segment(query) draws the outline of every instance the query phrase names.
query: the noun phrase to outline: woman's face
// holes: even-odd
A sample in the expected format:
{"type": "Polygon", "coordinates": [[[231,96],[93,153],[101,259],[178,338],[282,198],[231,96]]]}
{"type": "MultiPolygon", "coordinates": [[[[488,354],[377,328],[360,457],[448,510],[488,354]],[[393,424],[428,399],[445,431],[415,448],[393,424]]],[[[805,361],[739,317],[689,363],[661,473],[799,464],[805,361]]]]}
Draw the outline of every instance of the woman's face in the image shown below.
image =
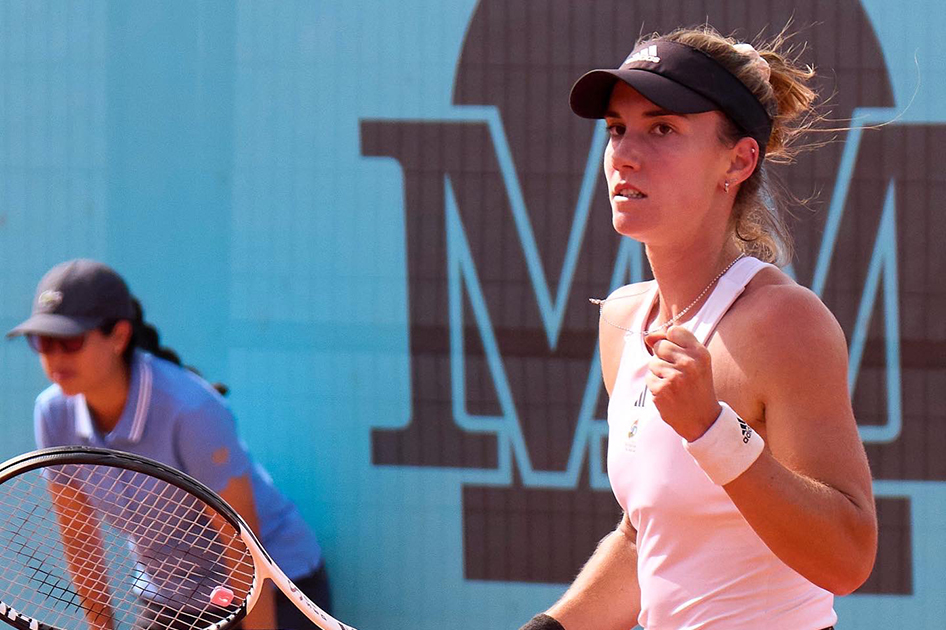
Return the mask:
{"type": "MultiPolygon", "coordinates": [[[[79,349],[68,348],[65,344],[52,340],[40,344],[39,353],[41,364],[49,380],[59,385],[66,395],[86,394],[91,391],[98,390],[112,382],[124,367],[122,352],[123,347],[117,329],[107,335],[96,329],[86,332],[79,349]]],[[[73,346],[78,342],[71,342],[73,346]]]]}
{"type": "Polygon", "coordinates": [[[618,82],[613,91],[606,116],[609,138],[604,157],[604,170],[608,184],[614,229],[619,233],[648,244],[664,244],[697,237],[711,224],[727,221],[731,202],[722,190],[730,164],[730,150],[719,140],[718,129],[722,115],[718,112],[682,115],[663,110],[623,82],[618,82]]]}

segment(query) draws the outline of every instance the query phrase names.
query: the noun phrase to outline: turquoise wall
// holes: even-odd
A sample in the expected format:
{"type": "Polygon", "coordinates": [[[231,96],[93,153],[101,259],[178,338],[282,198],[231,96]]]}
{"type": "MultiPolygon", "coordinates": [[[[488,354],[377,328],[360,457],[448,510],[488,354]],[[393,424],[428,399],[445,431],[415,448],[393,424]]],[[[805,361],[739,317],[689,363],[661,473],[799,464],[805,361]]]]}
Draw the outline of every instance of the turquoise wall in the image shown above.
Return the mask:
{"type": "MultiPolygon", "coordinates": [[[[509,485],[512,459],[534,487],[575,485],[581,462],[566,475],[528,476],[508,414],[471,420],[476,431],[498,435],[499,463],[485,471],[461,467],[374,465],[371,431],[404,426],[411,418],[404,177],[398,161],[363,155],[361,125],[372,120],[485,122],[494,132],[502,126],[495,110],[454,105],[454,80],[466,32],[478,5],[473,0],[189,1],[1,1],[0,13],[0,328],[8,329],[27,316],[34,286],[45,270],[61,260],[79,256],[103,259],[123,273],[167,343],[211,378],[228,383],[243,438],[317,530],[329,560],[338,617],[364,630],[433,629],[452,627],[514,628],[551,603],[564,590],[564,584],[470,579],[464,569],[463,484],[509,485]]],[[[862,120],[919,127],[946,123],[946,5],[937,0],[861,0],[886,62],[895,106],[858,112],[862,120]]],[[[946,482],[884,477],[875,483],[878,496],[910,498],[912,583],[908,593],[855,594],[837,601],[843,628],[937,628],[946,616],[946,538],[946,482]]],[[[32,401],[46,383],[36,358],[21,341],[0,344],[0,458],[32,449],[32,401]]],[[[864,440],[889,441],[898,434],[898,401],[883,425],[864,427],[864,440]]],[[[837,212],[854,164],[848,160],[825,192],[837,212]]],[[[883,276],[882,256],[877,263],[883,291],[898,291],[897,275],[883,276]]],[[[857,133],[839,140],[856,153],[857,133]]],[[[823,246],[829,254],[832,236],[828,219],[823,246]]],[[[602,476],[592,471],[592,486],[601,490],[602,476]]],[[[628,27],[628,47],[640,28],[628,27]]],[[[946,427],[940,414],[927,420],[946,427]]],[[[877,306],[891,320],[890,306],[877,306]]]]}

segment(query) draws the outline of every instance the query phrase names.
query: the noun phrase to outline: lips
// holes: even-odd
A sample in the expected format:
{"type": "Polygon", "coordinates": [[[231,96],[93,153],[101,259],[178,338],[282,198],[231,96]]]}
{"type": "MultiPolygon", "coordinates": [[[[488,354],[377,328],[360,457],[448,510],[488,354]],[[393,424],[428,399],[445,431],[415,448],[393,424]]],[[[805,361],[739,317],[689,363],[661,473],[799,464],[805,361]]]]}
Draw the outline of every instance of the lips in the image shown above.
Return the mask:
{"type": "Polygon", "coordinates": [[[622,183],[615,187],[612,193],[612,197],[617,200],[624,200],[643,199],[647,197],[647,195],[635,187],[622,183]]]}

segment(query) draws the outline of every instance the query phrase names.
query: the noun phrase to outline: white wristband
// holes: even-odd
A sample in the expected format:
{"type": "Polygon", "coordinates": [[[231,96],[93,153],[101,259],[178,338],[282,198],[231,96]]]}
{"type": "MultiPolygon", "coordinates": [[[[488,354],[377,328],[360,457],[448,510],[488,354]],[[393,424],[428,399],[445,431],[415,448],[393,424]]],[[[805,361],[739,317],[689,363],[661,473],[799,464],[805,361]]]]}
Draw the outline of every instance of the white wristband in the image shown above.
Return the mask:
{"type": "Polygon", "coordinates": [[[691,443],[682,437],[684,447],[697,463],[711,481],[718,485],[723,486],[735,479],[751,466],[761,454],[764,447],[764,440],[724,402],[720,401],[722,410],[717,418],[704,435],[691,443]]]}

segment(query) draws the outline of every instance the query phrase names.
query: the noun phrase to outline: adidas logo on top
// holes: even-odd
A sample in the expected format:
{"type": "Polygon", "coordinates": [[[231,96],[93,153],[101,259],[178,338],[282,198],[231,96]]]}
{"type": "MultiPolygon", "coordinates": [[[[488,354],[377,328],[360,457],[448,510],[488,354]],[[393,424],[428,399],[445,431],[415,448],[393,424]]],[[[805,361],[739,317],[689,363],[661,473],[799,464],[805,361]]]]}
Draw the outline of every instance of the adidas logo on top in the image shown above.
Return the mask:
{"type": "Polygon", "coordinates": [[[648,61],[646,62],[658,63],[660,62],[660,58],[657,53],[657,45],[654,44],[633,53],[627,57],[622,65],[627,65],[635,62],[648,61]]]}

